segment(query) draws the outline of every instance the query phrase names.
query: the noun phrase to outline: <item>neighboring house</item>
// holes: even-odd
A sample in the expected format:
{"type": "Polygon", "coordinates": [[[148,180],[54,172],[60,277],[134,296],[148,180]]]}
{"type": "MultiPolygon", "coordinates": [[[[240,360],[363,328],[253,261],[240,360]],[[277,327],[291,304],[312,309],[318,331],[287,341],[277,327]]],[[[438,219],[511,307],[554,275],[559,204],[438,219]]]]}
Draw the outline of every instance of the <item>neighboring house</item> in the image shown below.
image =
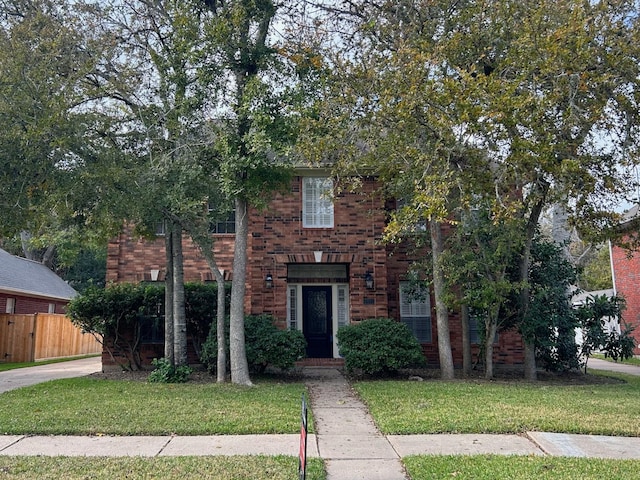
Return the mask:
{"type": "MultiPolygon", "coordinates": [[[[606,290],[591,291],[587,292],[583,291],[572,296],[571,300],[573,307],[578,307],[584,305],[588,297],[598,297],[605,296],[610,299],[615,295],[614,289],[604,289],[606,290]]],[[[616,317],[605,317],[604,324],[604,331],[608,333],[614,331],[620,334],[620,328],[619,319],[616,317]]],[[[576,328],[576,343],[580,346],[583,342],[583,332],[581,328],[576,328]]]]}
{"type": "MultiPolygon", "coordinates": [[[[397,207],[393,202],[387,202],[375,193],[379,186],[373,177],[363,179],[361,193],[344,190],[333,197],[333,180],[311,169],[294,176],[288,195],[276,195],[265,211],[251,211],[249,226],[246,300],[245,309],[248,314],[272,313],[278,327],[302,330],[308,343],[307,355],[311,358],[330,359],[340,358],[335,332],[342,326],[377,317],[390,317],[407,324],[421,343],[429,364],[438,365],[436,321],[430,294],[418,301],[404,294],[403,285],[408,281],[407,272],[412,259],[402,245],[385,245],[380,243],[390,209],[397,207]]],[[[164,281],[164,240],[160,234],[154,242],[133,238],[126,229],[109,244],[107,264],[107,282],[164,281]]],[[[213,228],[217,261],[226,278],[232,278],[233,222],[221,222],[213,228]]],[[[516,333],[508,332],[499,336],[495,349],[495,361],[499,364],[522,363],[522,340],[516,333]]],[[[184,238],[185,281],[211,281],[213,276],[189,239],[184,238]]],[[[451,340],[455,365],[462,365],[462,345],[460,315],[454,311],[450,317],[451,340]]]]}
{"type": "Polygon", "coordinates": [[[12,255],[0,248],[0,313],[21,314],[48,313],[65,313],[68,302],[77,295],[76,291],[52,271],[43,264],[12,255]]]}
{"type": "MultiPolygon", "coordinates": [[[[631,251],[620,246],[611,245],[611,260],[614,288],[614,293],[623,297],[626,302],[626,310],[622,313],[623,321],[634,328],[633,335],[638,346],[640,343],[640,250],[631,251]]],[[[623,220],[622,230],[628,232],[633,231],[638,232],[638,227],[640,224],[640,206],[635,206],[625,213],[623,220]]],[[[636,347],[634,351],[635,355],[640,355],[640,347],[636,347]]]]}

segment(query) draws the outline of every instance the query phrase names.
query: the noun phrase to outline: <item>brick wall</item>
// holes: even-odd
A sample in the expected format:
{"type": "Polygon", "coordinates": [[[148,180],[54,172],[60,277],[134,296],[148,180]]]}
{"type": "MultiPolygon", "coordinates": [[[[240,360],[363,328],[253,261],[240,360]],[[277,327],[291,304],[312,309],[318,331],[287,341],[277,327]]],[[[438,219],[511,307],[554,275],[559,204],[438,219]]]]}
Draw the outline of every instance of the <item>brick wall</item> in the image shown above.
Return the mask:
{"type": "MultiPolygon", "coordinates": [[[[350,320],[355,321],[377,317],[390,317],[398,319],[399,284],[404,278],[412,256],[429,254],[425,251],[409,252],[402,246],[385,247],[380,241],[387,219],[388,210],[396,206],[384,202],[375,192],[378,186],[373,178],[365,178],[357,193],[344,189],[334,200],[334,229],[316,229],[302,228],[302,177],[294,177],[289,194],[277,194],[266,210],[251,212],[248,245],[246,312],[253,314],[268,313],[275,315],[278,327],[286,328],[287,266],[294,263],[314,264],[318,253],[322,263],[346,264],[348,269],[350,320]],[[366,289],[364,278],[367,271],[373,274],[375,289],[366,289]],[[267,288],[264,281],[268,273],[273,277],[273,288],[267,288]]],[[[151,279],[151,269],[160,270],[159,281],[164,279],[164,237],[151,241],[132,239],[130,231],[126,230],[109,244],[107,266],[107,280],[117,282],[135,282],[151,279]]],[[[184,238],[185,281],[197,281],[210,278],[209,269],[189,239],[184,238]]],[[[496,363],[522,363],[522,345],[518,335],[504,334],[495,350],[496,363]]],[[[232,263],[233,235],[215,235],[215,254],[220,267],[230,272],[232,263]]],[[[450,317],[452,343],[455,365],[462,365],[462,345],[459,314],[453,312],[450,317]]],[[[423,347],[430,364],[438,364],[437,335],[435,327],[435,312],[432,312],[433,342],[423,347]]]]}
{"type": "Polygon", "coordinates": [[[52,313],[62,314],[66,313],[66,306],[68,302],[59,300],[37,298],[4,293],[0,293],[0,313],[6,313],[7,298],[11,298],[15,299],[15,310],[11,313],[19,314],[52,313]],[[55,311],[49,312],[49,304],[55,304],[55,311]]]}
{"type": "MultiPolygon", "coordinates": [[[[630,254],[626,249],[614,246],[612,249],[612,259],[614,270],[615,289],[617,293],[625,298],[627,307],[623,315],[623,320],[632,326],[636,327],[633,333],[637,344],[640,344],[640,290],[638,287],[640,284],[640,252],[634,252],[630,254]]],[[[640,356],[640,348],[636,348],[634,353],[640,356]]]]}

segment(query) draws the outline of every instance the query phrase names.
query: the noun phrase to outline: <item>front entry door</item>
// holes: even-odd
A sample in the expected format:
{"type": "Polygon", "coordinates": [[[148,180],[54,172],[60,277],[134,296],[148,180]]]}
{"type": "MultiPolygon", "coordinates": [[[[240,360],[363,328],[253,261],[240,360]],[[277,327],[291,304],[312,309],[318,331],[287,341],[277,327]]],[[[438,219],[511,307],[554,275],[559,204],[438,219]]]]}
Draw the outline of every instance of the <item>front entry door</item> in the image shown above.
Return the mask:
{"type": "Polygon", "coordinates": [[[306,286],[302,288],[303,300],[303,331],[307,344],[307,356],[310,358],[332,358],[332,320],[331,315],[332,309],[331,286],[306,286]]]}

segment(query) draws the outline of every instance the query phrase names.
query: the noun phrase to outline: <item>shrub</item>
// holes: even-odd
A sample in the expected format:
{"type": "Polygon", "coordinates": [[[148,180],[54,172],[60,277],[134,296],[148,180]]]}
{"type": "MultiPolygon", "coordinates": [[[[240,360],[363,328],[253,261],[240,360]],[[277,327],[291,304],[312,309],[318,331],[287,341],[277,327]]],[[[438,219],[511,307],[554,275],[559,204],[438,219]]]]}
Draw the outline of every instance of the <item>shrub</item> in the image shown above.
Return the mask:
{"type": "MultiPolygon", "coordinates": [[[[255,373],[262,373],[270,366],[286,371],[294,367],[296,361],[305,356],[306,342],[301,332],[292,330],[280,330],[273,323],[273,317],[266,315],[245,317],[245,345],[248,364],[251,371],[255,373]]],[[[217,351],[216,326],[213,322],[207,341],[203,347],[200,359],[210,373],[215,373],[217,366],[217,351]]]]}
{"type": "Polygon", "coordinates": [[[632,334],[632,331],[636,328],[625,323],[624,328],[619,334],[617,331],[610,331],[602,349],[604,351],[605,357],[610,357],[616,362],[619,360],[625,360],[633,357],[636,344],[635,339],[632,334]]]}
{"type": "MultiPolygon", "coordinates": [[[[217,371],[217,356],[218,352],[217,333],[217,326],[216,322],[211,322],[209,333],[205,342],[202,346],[199,358],[202,363],[210,374],[215,374],[217,371]]],[[[225,324],[226,356],[226,365],[228,371],[229,369],[229,338],[228,334],[229,330],[229,317],[227,316],[225,324]]]]}
{"type": "Polygon", "coordinates": [[[369,319],[358,324],[345,326],[339,329],[337,337],[341,355],[345,358],[345,367],[348,373],[359,371],[365,374],[376,375],[382,374],[387,375],[397,372],[401,368],[424,366],[425,358],[420,345],[415,337],[405,325],[390,319],[369,319]]]}
{"type": "MultiPolygon", "coordinates": [[[[164,330],[164,285],[134,284],[123,283],[110,285],[104,288],[90,287],[82,294],[76,297],[69,303],[67,311],[73,323],[84,331],[99,337],[103,335],[105,339],[104,348],[111,354],[114,361],[118,361],[114,355],[116,351],[125,359],[121,364],[123,368],[138,370],[142,368],[142,361],[140,357],[140,347],[144,340],[145,327],[150,321],[159,326],[161,340],[164,330]]],[[[205,340],[211,323],[215,321],[217,309],[217,284],[185,283],[185,309],[187,324],[187,332],[196,353],[200,354],[201,345],[205,340]]]]}
{"type": "Polygon", "coordinates": [[[174,366],[165,357],[160,359],[153,359],[152,363],[155,368],[148,377],[148,381],[152,383],[185,383],[188,379],[193,370],[188,366],[184,365],[180,366],[174,366]]]}

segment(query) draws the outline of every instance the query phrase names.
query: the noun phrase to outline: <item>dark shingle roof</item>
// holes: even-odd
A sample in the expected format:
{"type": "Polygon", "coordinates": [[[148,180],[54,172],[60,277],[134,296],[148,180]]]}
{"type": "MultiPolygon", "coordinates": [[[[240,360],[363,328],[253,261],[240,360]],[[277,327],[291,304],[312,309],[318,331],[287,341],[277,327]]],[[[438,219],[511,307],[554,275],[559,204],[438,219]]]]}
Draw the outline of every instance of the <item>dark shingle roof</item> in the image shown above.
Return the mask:
{"type": "Polygon", "coordinates": [[[77,292],[63,280],[41,263],[14,256],[5,251],[0,248],[0,291],[17,293],[29,296],[37,296],[64,300],[68,300],[76,296],[77,292]]]}

